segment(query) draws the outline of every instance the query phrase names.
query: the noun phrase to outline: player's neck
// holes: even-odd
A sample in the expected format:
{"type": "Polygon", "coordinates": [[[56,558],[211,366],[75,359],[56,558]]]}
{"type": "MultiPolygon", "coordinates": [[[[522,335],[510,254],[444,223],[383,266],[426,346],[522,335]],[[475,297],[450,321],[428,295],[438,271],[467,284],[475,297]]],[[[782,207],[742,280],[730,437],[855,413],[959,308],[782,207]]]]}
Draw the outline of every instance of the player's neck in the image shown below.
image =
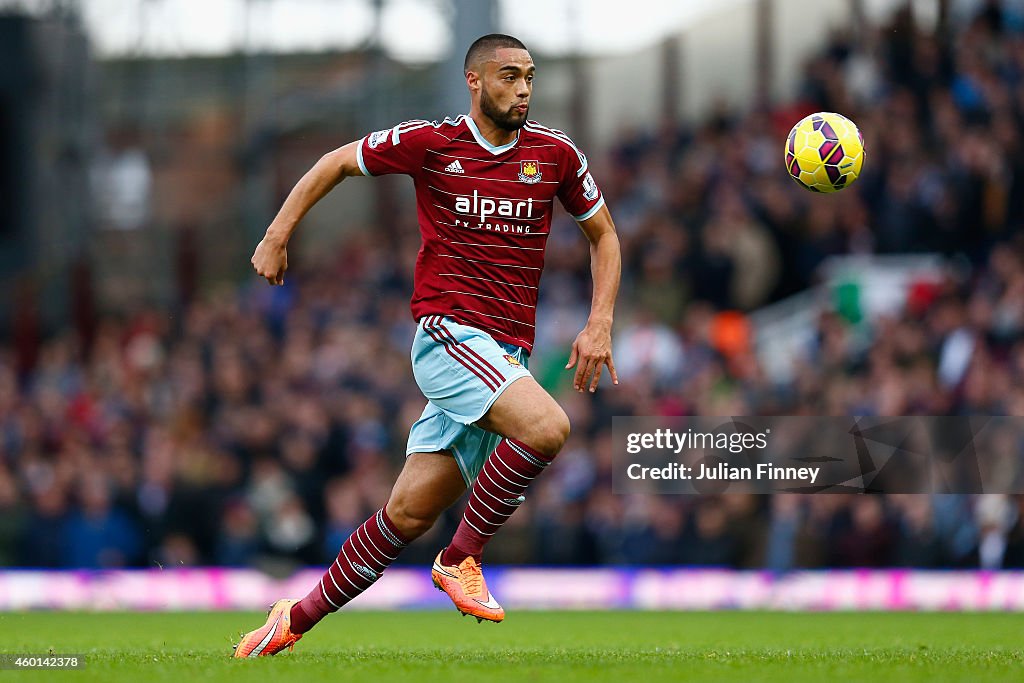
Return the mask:
{"type": "Polygon", "coordinates": [[[500,147],[509,143],[516,139],[519,131],[509,131],[498,126],[487,116],[480,111],[472,108],[469,115],[472,118],[480,134],[487,142],[496,147],[500,147]]]}

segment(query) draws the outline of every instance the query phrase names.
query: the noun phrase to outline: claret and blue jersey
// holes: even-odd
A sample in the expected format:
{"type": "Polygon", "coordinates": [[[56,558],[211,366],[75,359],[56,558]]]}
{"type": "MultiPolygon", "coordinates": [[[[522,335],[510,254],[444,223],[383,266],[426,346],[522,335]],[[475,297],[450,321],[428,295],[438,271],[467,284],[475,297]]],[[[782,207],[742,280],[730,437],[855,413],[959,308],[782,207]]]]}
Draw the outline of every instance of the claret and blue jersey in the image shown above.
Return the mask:
{"type": "Polygon", "coordinates": [[[593,216],[605,201],[589,171],[586,157],[565,134],[529,120],[508,145],[494,146],[483,137],[469,115],[437,122],[414,120],[365,136],[358,147],[358,162],[364,175],[406,174],[414,178],[422,245],[417,260],[411,311],[417,320],[429,315],[443,315],[488,332],[495,340],[532,350],[539,283],[544,262],[544,251],[552,220],[553,203],[556,198],[573,217],[581,221],[593,216]]]}

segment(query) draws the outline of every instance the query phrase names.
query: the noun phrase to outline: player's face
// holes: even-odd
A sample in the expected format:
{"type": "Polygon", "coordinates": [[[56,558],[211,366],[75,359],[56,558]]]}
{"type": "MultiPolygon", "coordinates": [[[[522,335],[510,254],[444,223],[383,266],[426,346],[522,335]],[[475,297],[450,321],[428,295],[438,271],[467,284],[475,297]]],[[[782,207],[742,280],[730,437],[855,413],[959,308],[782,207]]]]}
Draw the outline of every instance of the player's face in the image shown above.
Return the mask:
{"type": "Polygon", "coordinates": [[[502,48],[495,51],[495,59],[485,63],[480,81],[480,110],[493,121],[498,127],[508,131],[519,130],[527,121],[529,109],[529,102],[532,91],[535,66],[528,52],[521,49],[502,48]]]}

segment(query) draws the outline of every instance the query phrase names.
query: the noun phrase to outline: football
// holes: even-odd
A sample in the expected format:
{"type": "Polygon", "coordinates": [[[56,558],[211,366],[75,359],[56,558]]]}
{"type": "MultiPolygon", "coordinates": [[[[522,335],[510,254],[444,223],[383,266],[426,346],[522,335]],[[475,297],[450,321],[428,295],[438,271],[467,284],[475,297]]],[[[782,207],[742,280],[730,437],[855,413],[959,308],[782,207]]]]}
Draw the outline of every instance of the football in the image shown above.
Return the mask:
{"type": "Polygon", "coordinates": [[[831,193],[843,189],[853,183],[861,173],[865,154],[863,138],[857,127],[852,121],[838,113],[820,112],[805,117],[794,126],[788,135],[785,152],[786,167],[789,174],[801,187],[814,192],[831,193]]]}

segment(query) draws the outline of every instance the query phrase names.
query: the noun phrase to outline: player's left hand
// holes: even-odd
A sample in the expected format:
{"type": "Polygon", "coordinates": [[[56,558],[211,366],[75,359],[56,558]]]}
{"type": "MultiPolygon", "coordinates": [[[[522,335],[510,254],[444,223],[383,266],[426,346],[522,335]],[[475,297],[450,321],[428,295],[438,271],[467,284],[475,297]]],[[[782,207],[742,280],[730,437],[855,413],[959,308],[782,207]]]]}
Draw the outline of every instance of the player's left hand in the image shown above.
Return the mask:
{"type": "Polygon", "coordinates": [[[612,356],[611,331],[611,324],[588,322],[587,326],[579,333],[573,343],[571,354],[566,369],[577,366],[573,382],[575,390],[585,392],[589,381],[589,392],[596,392],[604,364],[608,366],[614,385],[619,383],[612,356]]]}

